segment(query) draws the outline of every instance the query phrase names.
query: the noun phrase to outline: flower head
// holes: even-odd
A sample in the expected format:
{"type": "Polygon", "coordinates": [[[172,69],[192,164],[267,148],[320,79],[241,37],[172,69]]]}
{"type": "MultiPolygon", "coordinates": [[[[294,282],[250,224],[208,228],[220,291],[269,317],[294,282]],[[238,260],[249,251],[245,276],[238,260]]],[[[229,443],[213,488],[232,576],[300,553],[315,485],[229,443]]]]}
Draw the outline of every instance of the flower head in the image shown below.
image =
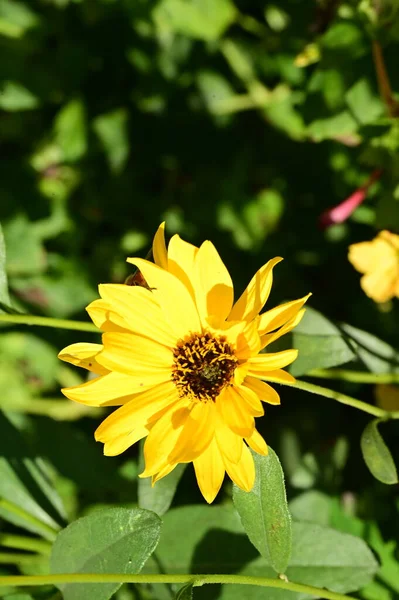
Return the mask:
{"type": "Polygon", "coordinates": [[[257,272],[237,302],[233,302],[233,284],[226,268],[212,243],[207,240],[198,248],[184,241],[177,235],[173,236],[166,249],[162,224],[154,237],[153,252],[155,264],[141,258],[128,258],[139,269],[148,287],[108,284],[99,286],[100,298],[86,307],[93,321],[103,333],[102,344],[77,343],[66,348],[58,355],[61,359],[95,372],[99,377],[81,385],[64,389],[63,393],[72,400],[92,406],[119,406],[97,429],[95,438],[104,443],[105,455],[118,455],[142,438],[146,438],[144,447],[145,469],[141,477],[151,476],[154,483],[169,473],[180,463],[193,462],[199,487],[206,500],[212,502],[219,490],[226,472],[240,488],[249,491],[254,484],[255,470],[250,448],[263,455],[267,455],[267,445],[255,427],[255,418],[264,415],[263,403],[280,404],[279,394],[267,382],[288,383],[296,380],[282,369],[297,357],[297,350],[259,353],[269,344],[294,327],[302,318],[307,296],[259,314],[269,296],[272,284],[272,270],[281,258],[272,259],[257,272]]]}
{"type": "Polygon", "coordinates": [[[380,232],[372,241],[359,243],[349,246],[349,250],[348,259],[356,270],[364,274],[361,280],[361,287],[366,294],[376,302],[382,303],[399,296],[399,236],[385,230],[380,232]]]}

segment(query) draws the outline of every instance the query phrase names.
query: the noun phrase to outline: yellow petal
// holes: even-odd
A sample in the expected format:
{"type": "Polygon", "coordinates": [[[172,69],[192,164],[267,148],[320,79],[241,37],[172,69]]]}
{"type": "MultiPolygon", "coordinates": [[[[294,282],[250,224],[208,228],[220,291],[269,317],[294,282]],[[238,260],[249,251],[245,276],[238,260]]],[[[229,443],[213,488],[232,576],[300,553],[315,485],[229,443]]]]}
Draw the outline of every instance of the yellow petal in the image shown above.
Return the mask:
{"type": "Polygon", "coordinates": [[[229,273],[213,244],[209,241],[205,241],[200,247],[196,256],[195,265],[196,280],[198,281],[197,298],[197,304],[201,317],[202,323],[206,325],[208,316],[212,318],[212,326],[216,328],[220,326],[230,313],[232,307],[234,294],[233,289],[233,284],[229,273]]]}
{"type": "Polygon", "coordinates": [[[302,319],[305,313],[306,309],[301,309],[297,314],[278,330],[272,333],[266,334],[261,336],[261,349],[262,349],[293,329],[293,328],[297,326],[302,319]]]}
{"type": "Polygon", "coordinates": [[[127,331],[129,328],[127,324],[120,315],[119,315],[112,310],[108,303],[101,299],[97,299],[89,304],[86,308],[86,310],[95,325],[102,331],[127,331]]]}
{"type": "Polygon", "coordinates": [[[249,436],[252,434],[254,427],[254,419],[249,411],[247,406],[238,392],[238,388],[234,386],[226,387],[217,398],[216,404],[220,414],[226,423],[235,433],[244,437],[249,436]]]}
{"type": "Polygon", "coordinates": [[[266,442],[256,429],[255,429],[251,437],[247,438],[246,437],[246,441],[252,450],[264,456],[268,455],[268,448],[266,442]]]}
{"type": "Polygon", "coordinates": [[[355,244],[349,246],[349,251],[348,258],[356,270],[362,273],[366,273],[381,269],[385,266],[391,266],[398,262],[397,253],[396,249],[384,235],[379,234],[374,240],[367,242],[363,242],[355,244]]]}
{"type": "Polygon", "coordinates": [[[219,418],[215,432],[215,438],[219,449],[222,454],[225,455],[230,462],[236,463],[240,460],[242,451],[242,436],[236,434],[227,426],[221,418],[219,418]]]}
{"type": "Polygon", "coordinates": [[[190,462],[202,454],[209,445],[214,436],[215,424],[215,407],[213,402],[203,403],[199,402],[194,405],[173,450],[168,456],[168,461],[170,464],[184,462],[190,462]]]}
{"type": "Polygon", "coordinates": [[[169,456],[174,448],[189,415],[189,409],[187,408],[185,400],[180,400],[155,423],[150,432],[147,438],[144,446],[145,470],[140,475],[140,477],[146,477],[154,475],[160,471],[165,465],[165,457],[169,456]]]}
{"type": "Polygon", "coordinates": [[[116,406],[121,405],[131,400],[132,396],[142,392],[146,389],[153,387],[153,383],[145,385],[140,385],[141,381],[128,375],[115,372],[108,373],[105,376],[97,378],[81,385],[62,389],[63,394],[70,399],[83,404],[93,406],[116,406]]]}
{"type": "Polygon", "coordinates": [[[250,371],[250,373],[253,377],[272,382],[280,383],[285,384],[295,384],[296,380],[292,375],[285,371],[281,369],[277,369],[268,372],[266,371],[262,373],[260,372],[250,371]]]}
{"type": "Polygon", "coordinates": [[[66,347],[58,354],[58,358],[64,361],[86,369],[99,375],[103,375],[108,373],[108,369],[99,364],[96,359],[97,355],[101,352],[103,348],[102,344],[86,343],[76,343],[66,347]]]}
{"type": "Polygon", "coordinates": [[[362,277],[360,282],[362,288],[366,295],[378,303],[386,302],[390,300],[395,296],[396,290],[399,280],[399,263],[398,266],[388,270],[382,270],[382,269],[374,271],[362,277]]]}
{"type": "Polygon", "coordinates": [[[149,429],[145,427],[139,427],[128,433],[109,440],[104,444],[104,455],[109,456],[115,456],[121,454],[131,446],[141,439],[148,435],[149,429]]]}
{"type": "Polygon", "coordinates": [[[248,447],[243,443],[243,447],[240,461],[236,464],[229,462],[224,456],[223,458],[226,470],[229,476],[235,484],[243,490],[249,492],[253,487],[255,480],[255,468],[253,458],[248,447]]]}
{"type": "Polygon", "coordinates": [[[252,416],[257,417],[264,415],[264,409],[258,396],[255,391],[244,385],[237,388],[235,388],[252,416]]]}
{"type": "Polygon", "coordinates": [[[167,475],[171,472],[176,468],[177,464],[172,464],[174,465],[167,464],[166,466],[161,469],[158,473],[152,476],[152,487],[158,481],[167,475]]]}
{"type": "Polygon", "coordinates": [[[187,288],[194,302],[195,302],[195,289],[196,285],[194,281],[195,276],[194,268],[195,258],[198,251],[198,248],[191,244],[184,241],[176,234],[170,240],[168,248],[168,268],[169,272],[176,276],[187,288]]]}
{"type": "Polygon", "coordinates": [[[280,256],[269,261],[260,269],[259,269],[250,282],[248,286],[234,306],[229,316],[228,320],[243,320],[250,321],[259,313],[266,302],[269,296],[272,285],[273,278],[272,273],[274,266],[283,260],[280,256]]]}
{"type": "Polygon", "coordinates": [[[196,459],[193,462],[198,485],[203,496],[208,503],[212,503],[216,496],[223,482],[225,471],[224,464],[219,450],[215,440],[213,440],[205,451],[196,459]]]}
{"type": "Polygon", "coordinates": [[[201,325],[196,307],[190,294],[184,283],[172,274],[152,263],[143,259],[135,258],[128,258],[128,262],[134,264],[139,268],[152,291],[168,322],[177,338],[183,338],[190,332],[197,332],[201,331],[201,325]]]}
{"type": "Polygon", "coordinates": [[[164,269],[168,269],[168,258],[165,241],[165,232],[164,234],[165,226],[165,222],[163,222],[158,228],[153,240],[152,252],[153,254],[155,264],[164,269]]]}
{"type": "Polygon", "coordinates": [[[260,315],[259,320],[258,329],[259,335],[263,335],[279,328],[295,317],[304,304],[311,295],[310,293],[306,296],[297,300],[285,303],[260,315]]]}
{"type": "Polygon", "coordinates": [[[173,357],[172,350],[160,344],[153,340],[131,333],[117,333],[109,332],[102,335],[104,348],[97,358],[98,362],[110,370],[119,372],[134,376],[145,376],[148,382],[152,373],[155,381],[170,379],[173,357]]]}
{"type": "Polygon", "coordinates": [[[246,386],[255,393],[257,394],[258,398],[263,401],[272,404],[276,405],[280,404],[280,398],[278,393],[271,386],[264,382],[259,379],[254,378],[256,377],[247,376],[244,382],[244,386],[246,386]]]}
{"type": "Polygon", "coordinates": [[[116,410],[105,419],[96,430],[95,435],[95,440],[105,442],[114,438],[134,430],[134,428],[147,425],[149,420],[160,412],[174,406],[178,399],[175,387],[171,382],[167,382],[152,388],[134,397],[132,400],[116,410]]]}
{"type": "Polygon", "coordinates": [[[155,340],[159,343],[168,346],[174,346],[176,342],[176,337],[171,331],[168,325],[165,321],[164,315],[156,301],[152,292],[144,287],[115,284],[104,284],[99,286],[99,290],[102,297],[116,313],[120,315],[130,330],[135,333],[155,340]]]}
{"type": "Polygon", "coordinates": [[[270,371],[276,369],[282,368],[292,363],[296,358],[298,354],[298,350],[294,349],[290,349],[274,353],[265,353],[248,359],[249,369],[249,373],[258,377],[264,371],[270,371]]]}

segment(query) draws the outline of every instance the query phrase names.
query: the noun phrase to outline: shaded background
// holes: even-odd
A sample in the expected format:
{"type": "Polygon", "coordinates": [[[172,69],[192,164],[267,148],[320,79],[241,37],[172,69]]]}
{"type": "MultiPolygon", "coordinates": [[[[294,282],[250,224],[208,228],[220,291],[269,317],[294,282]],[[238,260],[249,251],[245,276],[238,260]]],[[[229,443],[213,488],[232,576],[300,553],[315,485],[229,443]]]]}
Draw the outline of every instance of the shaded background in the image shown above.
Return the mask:
{"type": "MultiPolygon", "coordinates": [[[[271,305],[313,292],[311,305],[332,320],[345,321],[398,347],[398,302],[377,306],[360,290],[359,275],[347,261],[348,244],[373,238],[382,227],[399,232],[399,190],[397,186],[399,135],[395,103],[390,107],[381,99],[372,51],[372,39],[381,46],[392,90],[399,89],[398,53],[399,29],[398,6],[394,0],[331,1],[199,0],[0,0],[0,215],[7,251],[7,271],[13,307],[30,313],[65,318],[87,319],[83,309],[95,296],[98,282],[123,282],[130,270],[124,259],[129,255],[145,256],[158,224],[166,219],[168,236],[176,232],[196,245],[211,238],[229,268],[239,294],[256,269],[276,254],[286,259],[276,270],[271,305]],[[382,166],[382,177],[370,188],[367,200],[347,222],[322,230],[318,220],[325,209],[341,202],[382,166]]],[[[0,341],[0,404],[25,416],[30,413],[51,415],[20,422],[65,482],[63,493],[72,516],[93,502],[131,501],[137,469],[135,449],[118,459],[105,459],[90,437],[100,414],[59,399],[59,387],[81,382],[80,374],[56,361],[57,350],[85,336],[65,331],[4,329],[0,341]],[[76,441],[71,455],[64,456],[72,438],[76,441]],[[85,475],[101,471],[100,478],[85,475]]],[[[379,519],[380,527],[392,537],[392,519],[397,520],[397,489],[374,482],[362,461],[358,438],[368,419],[362,414],[327,400],[283,389],[283,409],[270,409],[261,428],[272,445],[280,451],[292,497],[304,489],[320,489],[332,497],[349,491],[360,516],[379,519]]],[[[200,501],[192,473],[186,471],[176,502],[200,501]]],[[[373,403],[373,387],[334,382],[335,387],[373,403]]],[[[394,424],[387,426],[386,440],[394,447],[398,431],[394,424]]]]}

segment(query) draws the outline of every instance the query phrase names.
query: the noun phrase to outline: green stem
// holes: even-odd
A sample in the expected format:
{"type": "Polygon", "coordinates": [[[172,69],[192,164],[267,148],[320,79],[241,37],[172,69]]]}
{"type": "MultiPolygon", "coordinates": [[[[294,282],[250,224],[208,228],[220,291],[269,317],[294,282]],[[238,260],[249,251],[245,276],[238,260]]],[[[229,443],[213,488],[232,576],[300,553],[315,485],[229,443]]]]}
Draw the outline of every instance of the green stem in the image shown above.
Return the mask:
{"type": "Polygon", "coordinates": [[[306,374],[311,377],[326,379],[337,379],[355,383],[382,384],[399,383],[399,373],[387,373],[379,374],[341,369],[315,369],[306,374]]]}
{"type": "Polygon", "coordinates": [[[98,328],[93,324],[88,322],[84,322],[62,319],[29,315],[0,314],[0,322],[4,322],[14,324],[30,325],[50,327],[60,329],[76,330],[88,332],[99,332],[98,328]]]}
{"type": "Polygon", "coordinates": [[[31,514],[23,509],[19,506],[5,499],[0,499],[0,510],[2,509],[13,514],[29,523],[44,533],[48,539],[53,540],[57,537],[58,531],[54,528],[35,517],[31,514]]]}
{"type": "Polygon", "coordinates": [[[31,537],[12,534],[6,533],[0,533],[0,546],[19,549],[29,551],[33,551],[42,554],[49,555],[51,552],[52,544],[44,540],[31,537]]]}
{"type": "Polygon", "coordinates": [[[236,575],[198,575],[182,574],[158,575],[144,574],[140,575],[118,574],[88,574],[64,574],[29,576],[0,576],[0,586],[26,586],[55,584],[53,585],[84,583],[146,583],[181,584],[192,583],[194,587],[201,586],[205,584],[221,584],[252,585],[264,587],[277,588],[307,594],[327,600],[355,600],[353,597],[312,586],[283,580],[278,578],[270,578],[236,575]]]}
{"type": "Polygon", "coordinates": [[[369,404],[352,397],[330,389],[306,382],[297,379],[296,382],[291,384],[285,383],[283,384],[285,385],[332,399],[346,405],[350,406],[379,418],[386,419],[399,419],[399,411],[390,412],[378,407],[369,404]]]}

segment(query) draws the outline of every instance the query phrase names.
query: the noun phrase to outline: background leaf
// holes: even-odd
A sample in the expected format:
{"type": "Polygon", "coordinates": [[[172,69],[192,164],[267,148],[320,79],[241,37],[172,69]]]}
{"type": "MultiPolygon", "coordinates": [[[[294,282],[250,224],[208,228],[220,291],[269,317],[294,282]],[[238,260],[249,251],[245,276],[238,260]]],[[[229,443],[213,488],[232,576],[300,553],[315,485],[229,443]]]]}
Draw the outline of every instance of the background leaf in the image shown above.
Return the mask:
{"type": "Polygon", "coordinates": [[[177,593],[175,599],[178,600],[192,600],[193,596],[193,585],[190,583],[180,589],[177,593]]]}
{"type": "Polygon", "coordinates": [[[252,452],[256,470],[256,475],[254,487],[250,492],[244,492],[234,484],[233,491],[233,498],[234,504],[239,514],[244,528],[250,540],[261,554],[278,574],[285,572],[291,555],[292,539],[291,516],[287,504],[283,473],[279,459],[271,447],[266,457],[252,452]]]}
{"type": "MultiPolygon", "coordinates": [[[[140,478],[138,482],[138,501],[140,508],[151,510],[160,516],[166,513],[172,502],[179,482],[187,465],[183,463],[178,465],[168,476],[163,478],[153,486],[151,484],[151,478],[140,478]]],[[[142,458],[141,460],[140,472],[144,468],[142,458]]]]}
{"type": "Polygon", "coordinates": [[[398,483],[398,476],[396,467],[391,454],[382,437],[378,429],[381,419],[377,419],[370,421],[363,432],[361,438],[361,448],[364,460],[373,476],[380,481],[387,484],[394,484],[398,483]]]}
{"type": "Polygon", "coordinates": [[[6,305],[9,305],[10,301],[8,289],[8,284],[6,270],[6,249],[2,229],[0,224],[0,302],[6,305]]]}
{"type": "MultiPolygon", "coordinates": [[[[77,520],[59,534],[54,544],[51,559],[51,573],[138,573],[155,548],[159,540],[161,521],[153,512],[137,509],[111,508],[96,511],[92,514],[77,520]]],[[[120,586],[120,584],[87,584],[78,585],[68,584],[59,586],[65,600],[93,600],[94,596],[97,600],[108,600],[120,586]]]]}

